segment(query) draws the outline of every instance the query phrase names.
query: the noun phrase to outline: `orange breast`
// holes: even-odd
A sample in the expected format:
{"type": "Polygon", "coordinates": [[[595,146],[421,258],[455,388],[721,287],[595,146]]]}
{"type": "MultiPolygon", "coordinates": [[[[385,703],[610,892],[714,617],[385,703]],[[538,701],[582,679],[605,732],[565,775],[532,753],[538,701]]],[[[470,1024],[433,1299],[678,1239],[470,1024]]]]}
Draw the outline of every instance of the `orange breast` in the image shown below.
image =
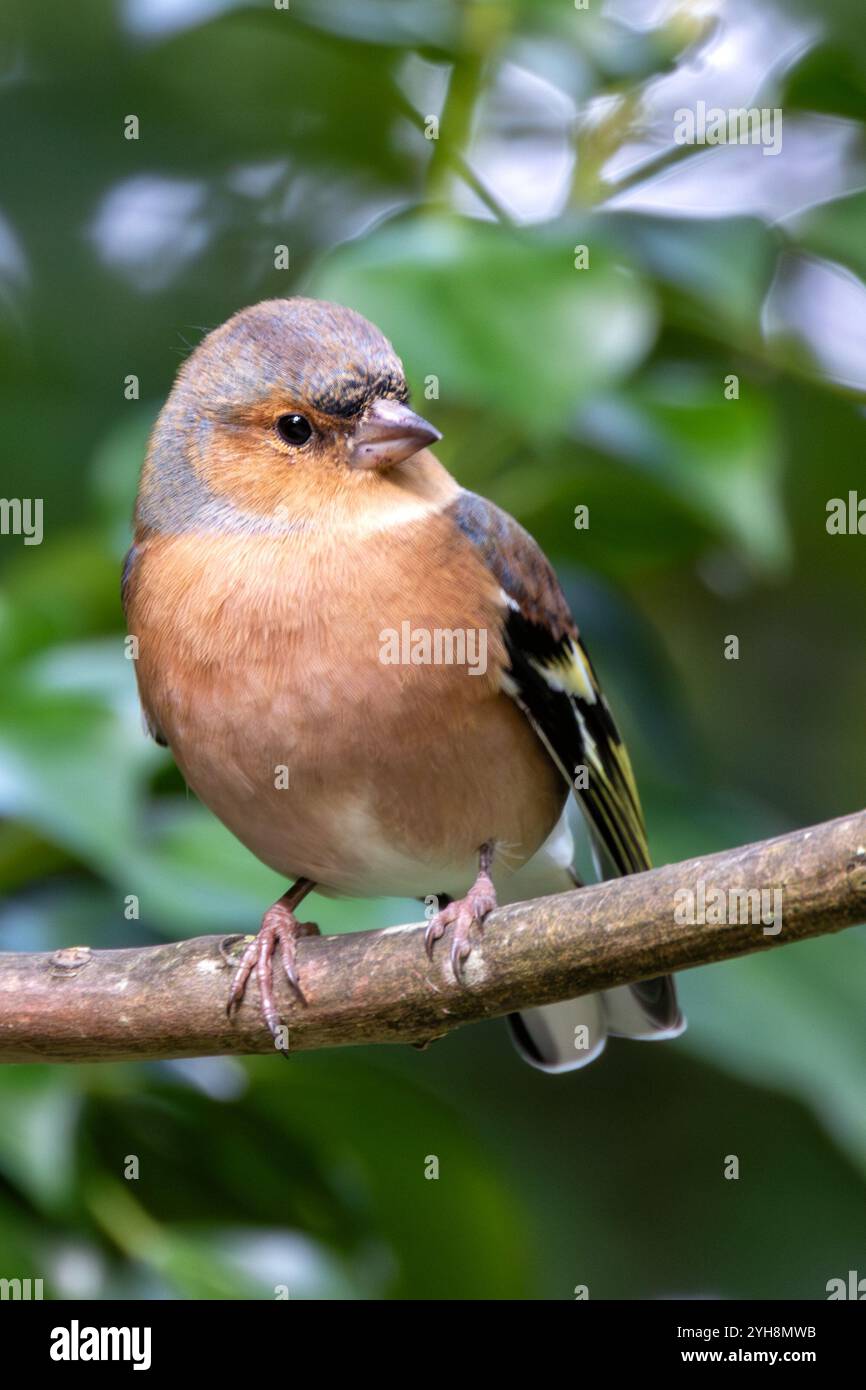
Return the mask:
{"type": "Polygon", "coordinates": [[[494,839],[502,862],[517,867],[533,854],[557,822],[567,791],[526,719],[499,686],[505,655],[499,630],[502,608],[497,584],[441,513],[354,539],[326,531],[280,536],[213,535],[150,538],[141,544],[129,606],[130,631],[139,636],[138,681],[145,710],[162,731],[192,789],[257,856],[287,877],[308,876],[332,891],[361,895],[463,892],[480,843],[494,839]]]}

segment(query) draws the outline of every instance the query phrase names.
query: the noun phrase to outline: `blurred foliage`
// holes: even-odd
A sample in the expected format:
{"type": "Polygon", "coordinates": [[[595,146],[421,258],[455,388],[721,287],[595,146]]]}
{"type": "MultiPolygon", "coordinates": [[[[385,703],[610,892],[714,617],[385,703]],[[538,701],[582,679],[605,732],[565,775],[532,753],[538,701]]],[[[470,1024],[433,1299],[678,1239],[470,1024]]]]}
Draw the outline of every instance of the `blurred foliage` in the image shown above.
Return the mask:
{"type": "MultiPolygon", "coordinates": [[[[138,470],[151,422],[189,345],[242,304],[304,291],[346,301],[378,322],[403,356],[418,401],[435,375],[442,458],[462,480],[517,513],[553,557],[631,742],[658,861],[704,853],[852,810],[864,802],[866,681],[864,539],[826,534],[826,501],[866,487],[864,315],[866,49],[859,0],[789,0],[665,6],[629,0],[580,12],[559,0],[293,0],[289,11],[228,0],[88,0],[75,6],[8,0],[0,27],[0,95],[8,138],[0,146],[0,402],[6,437],[4,493],[44,498],[45,543],[0,537],[0,876],[3,949],[142,943],[183,933],[249,928],[281,888],[185,791],[168,755],[143,739],[116,591],[138,470]],[[783,153],[674,146],[671,111],[700,99],[729,108],[756,101],[785,111],[783,153]],[[740,661],[722,659],[726,634],[740,636],[740,661]],[[290,272],[273,269],[278,244],[290,246],[290,272]],[[128,373],[141,380],[141,402],[123,397],[128,373]],[[126,895],[140,897],[141,920],[124,918],[126,895]],[[128,114],[139,116],[140,139],[122,138],[128,114]],[[590,506],[589,530],[574,529],[577,505],[590,506]],[[680,197],[688,179],[698,180],[694,207],[680,197]]],[[[290,1064],[221,1060],[134,1067],[6,1069],[0,1076],[0,1276],[43,1276],[51,1296],[270,1297],[281,1284],[295,1297],[569,1297],[580,1282],[595,1296],[821,1297],[827,1280],[862,1262],[866,1175],[864,936],[856,932],[688,974],[681,982],[691,1030],[676,1047],[615,1044],[590,1071],[552,1082],[520,1066],[498,1024],[468,1029],[425,1053],[379,1050],[300,1057],[290,1064]],[[740,1156],[740,1182],[723,1181],[724,1157],[740,1156]],[[440,1180],[424,1180],[427,1156],[439,1156],[440,1180]],[[129,1154],[141,1160],[138,1181],[123,1178],[129,1154]]],[[[316,902],[316,918],[332,932],[411,919],[414,904],[316,902]]]]}

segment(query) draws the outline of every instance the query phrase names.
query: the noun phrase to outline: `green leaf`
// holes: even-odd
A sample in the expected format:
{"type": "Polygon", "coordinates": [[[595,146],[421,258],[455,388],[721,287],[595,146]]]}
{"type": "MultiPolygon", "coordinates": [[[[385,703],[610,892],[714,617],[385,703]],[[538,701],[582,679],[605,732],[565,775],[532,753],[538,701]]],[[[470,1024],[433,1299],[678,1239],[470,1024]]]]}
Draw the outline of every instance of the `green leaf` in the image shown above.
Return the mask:
{"type": "Polygon", "coordinates": [[[528,1233],[519,1192],[502,1175],[506,1156],[484,1145],[459,1113],[415,1081],[396,1076],[374,1059],[337,1053],[248,1063],[249,1091],[228,1103],[164,1080],[152,1069],[122,1069],[137,1085],[94,1091],[83,1114],[81,1138],[87,1206],[103,1231],[128,1258],[148,1266],[182,1295],[194,1297],[274,1297],[274,1284],[288,1284],[290,1296],[514,1297],[526,1294],[528,1233]],[[138,1158],[138,1178],[122,1177],[128,1154],[138,1158]]]}
{"type": "Polygon", "coordinates": [[[93,533],[65,535],[61,532],[53,536],[52,544],[19,552],[6,566],[0,604],[0,658],[6,666],[52,644],[73,641],[121,622],[120,589],[120,565],[93,533]]]}
{"type": "Polygon", "coordinates": [[[678,293],[676,316],[693,329],[731,338],[739,346],[760,344],[760,311],[772,280],[779,243],[778,235],[757,218],[737,217],[694,219],[613,211],[599,216],[606,234],[631,255],[642,272],[678,293]]]}
{"type": "Polygon", "coordinates": [[[840,262],[855,272],[862,280],[866,281],[866,192],[859,191],[848,196],[825,202],[786,222],[785,227],[797,244],[830,260],[840,262]]]}
{"type": "Polygon", "coordinates": [[[866,1112],[863,1105],[863,1078],[866,1073],[866,1037],[862,1025],[862,981],[866,972],[866,931],[852,930],[761,953],[686,974],[683,991],[693,1021],[687,1036],[690,1049],[728,1068],[733,1073],[799,1097],[866,1174],[866,1112]]]}
{"type": "Polygon", "coordinates": [[[7,1179],[44,1211],[53,1211],[71,1197],[76,1176],[77,1123],[80,1111],[80,1094],[72,1076],[57,1068],[7,1068],[0,1087],[0,1169],[7,1179]]]}
{"type": "Polygon", "coordinates": [[[776,0],[782,11],[788,11],[795,17],[803,20],[813,36],[855,54],[862,63],[866,59],[866,31],[863,24],[863,10],[860,0],[823,0],[819,8],[814,5],[813,0],[776,0]]]}
{"type": "Polygon", "coordinates": [[[783,108],[786,113],[797,109],[840,116],[862,122],[866,116],[866,88],[862,60],[851,50],[828,43],[810,51],[787,77],[781,99],[783,108]]]}
{"type": "Polygon", "coordinates": [[[142,738],[140,751],[134,749],[123,721],[98,698],[64,693],[47,694],[20,687],[6,690],[0,698],[0,811],[17,817],[102,871],[124,861],[135,834],[135,807],[147,768],[152,765],[153,755],[142,738]]]}
{"type": "Polygon", "coordinates": [[[781,572],[790,560],[790,543],[781,500],[782,454],[779,429],[768,399],[753,382],[741,378],[739,399],[725,399],[726,371],[714,379],[706,370],[689,364],[668,362],[648,372],[620,395],[597,401],[585,415],[581,427],[593,443],[627,459],[665,485],[692,510],[695,519],[747,559],[756,572],[781,572]]]}

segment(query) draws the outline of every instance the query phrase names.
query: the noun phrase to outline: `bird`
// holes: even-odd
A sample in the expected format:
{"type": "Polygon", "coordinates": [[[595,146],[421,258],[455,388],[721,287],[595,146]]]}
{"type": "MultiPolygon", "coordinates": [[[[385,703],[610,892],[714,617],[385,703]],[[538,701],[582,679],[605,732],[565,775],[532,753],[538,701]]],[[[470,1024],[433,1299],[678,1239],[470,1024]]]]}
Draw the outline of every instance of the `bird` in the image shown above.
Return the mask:
{"type": "MultiPolygon", "coordinates": [[[[291,883],[240,956],[228,991],[227,1010],[238,1011],[254,971],[264,1020],[276,1040],[282,1025],[275,995],[275,969],[282,969],[300,1006],[306,999],[296,944],[319,929],[297,918],[306,895],[417,898],[431,905],[423,942],[428,957],[463,983],[489,912],[503,903],[569,890],[577,884],[568,798],[582,811],[601,878],[640,872],[650,865],[643,814],[629,757],[553,567],[531,535],[499,506],[463,488],[432,452],[441,432],[412,408],[404,368],[388,338],[351,307],[295,295],[245,307],[204,336],[183,363],[154,425],[142,468],[121,589],[128,630],[136,639],[136,679],[147,731],[172,754],[189,788],[255,856],[291,883]]],[[[650,1039],[674,1037],[685,1027],[671,978],[660,978],[510,1015],[513,1041],[529,1065],[554,1074],[580,1068],[599,1055],[609,1034],[650,1039]]]]}

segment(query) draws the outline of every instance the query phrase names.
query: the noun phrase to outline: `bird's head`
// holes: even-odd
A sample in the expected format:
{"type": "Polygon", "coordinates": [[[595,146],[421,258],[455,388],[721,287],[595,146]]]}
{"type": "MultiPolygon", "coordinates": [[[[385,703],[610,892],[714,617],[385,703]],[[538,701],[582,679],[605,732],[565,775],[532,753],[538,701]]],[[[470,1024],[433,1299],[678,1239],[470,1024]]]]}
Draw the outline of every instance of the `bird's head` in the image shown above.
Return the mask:
{"type": "Polygon", "coordinates": [[[437,430],[409,407],[403,366],[386,338],[360,314],[339,305],[301,297],[265,301],[243,310],[206,336],[183,365],[154,429],[139,491],[138,524],[158,530],[181,530],[204,526],[254,528],[304,520],[317,506],[367,491],[441,436],[437,430]]]}

